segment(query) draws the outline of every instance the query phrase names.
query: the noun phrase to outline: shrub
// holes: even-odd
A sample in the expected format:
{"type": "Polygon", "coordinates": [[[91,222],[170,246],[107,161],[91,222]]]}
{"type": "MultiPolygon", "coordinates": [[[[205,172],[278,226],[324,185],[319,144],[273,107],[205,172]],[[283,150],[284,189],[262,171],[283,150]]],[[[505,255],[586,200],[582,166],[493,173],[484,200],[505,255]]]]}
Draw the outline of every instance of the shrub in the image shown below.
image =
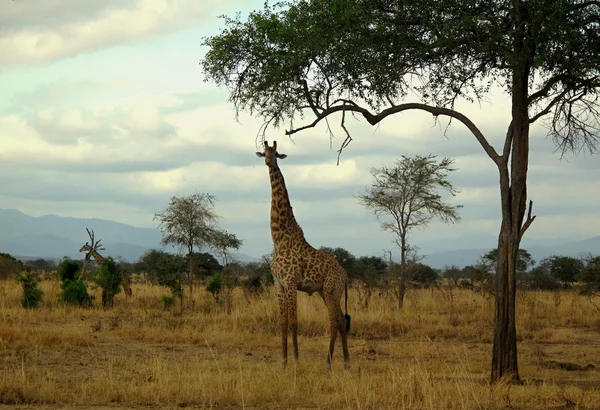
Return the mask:
{"type": "Polygon", "coordinates": [[[169,309],[174,303],[175,299],[175,297],[171,296],[165,296],[167,295],[163,296],[162,297],[161,299],[163,303],[165,309],[169,309]]]}
{"type": "Polygon", "coordinates": [[[586,266],[582,271],[580,275],[580,279],[585,285],[584,291],[588,292],[592,292],[600,290],[600,256],[588,256],[586,262],[586,266]]]}
{"type": "Polygon", "coordinates": [[[22,284],[23,291],[23,295],[21,299],[21,303],[22,307],[28,309],[32,308],[36,308],[43,299],[43,292],[38,286],[40,280],[39,275],[35,272],[28,272],[26,273],[22,273],[17,275],[16,280],[22,284]]]}
{"type": "Polygon", "coordinates": [[[112,307],[114,302],[114,296],[121,291],[121,282],[123,278],[123,273],[119,266],[114,261],[112,258],[107,258],[101,268],[97,272],[93,279],[96,284],[102,288],[102,303],[103,307],[112,307]]]}
{"type": "Polygon", "coordinates": [[[64,259],[58,267],[58,272],[60,280],[64,282],[65,280],[74,281],[77,279],[77,275],[80,269],[80,264],[76,261],[69,259],[64,259]]]}
{"type": "Polygon", "coordinates": [[[0,253],[0,279],[6,279],[17,273],[22,271],[24,268],[23,262],[6,253],[0,253]]]}
{"type": "Polygon", "coordinates": [[[542,290],[554,290],[559,288],[559,284],[555,277],[546,269],[542,267],[536,267],[530,271],[529,276],[529,280],[532,288],[542,290]]]}
{"type": "Polygon", "coordinates": [[[58,293],[57,297],[59,302],[71,305],[77,305],[83,307],[91,307],[93,298],[88,292],[86,284],[83,280],[71,280],[67,279],[61,283],[61,287],[62,291],[58,293]]]}
{"type": "Polygon", "coordinates": [[[217,272],[211,279],[206,287],[206,290],[211,293],[216,302],[220,301],[219,300],[219,297],[224,285],[223,282],[223,278],[221,274],[217,272]]]}

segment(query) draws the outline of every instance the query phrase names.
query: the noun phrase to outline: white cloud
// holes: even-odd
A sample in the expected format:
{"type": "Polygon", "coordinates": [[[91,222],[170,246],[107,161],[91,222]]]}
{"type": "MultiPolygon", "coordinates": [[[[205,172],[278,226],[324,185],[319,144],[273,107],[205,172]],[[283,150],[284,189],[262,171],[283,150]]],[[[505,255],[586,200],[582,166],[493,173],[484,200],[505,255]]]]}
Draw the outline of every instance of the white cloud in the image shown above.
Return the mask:
{"type": "Polygon", "coordinates": [[[0,32],[0,65],[50,61],[88,51],[130,42],[143,37],[199,24],[209,17],[217,5],[218,1],[168,0],[149,0],[97,2],[66,2],[42,0],[29,0],[9,3],[3,6],[4,17],[0,21],[7,24],[7,29],[0,32]],[[23,22],[19,26],[14,22],[23,22]],[[72,6],[75,10],[67,10],[72,6]],[[8,21],[13,23],[8,27],[8,21]]]}

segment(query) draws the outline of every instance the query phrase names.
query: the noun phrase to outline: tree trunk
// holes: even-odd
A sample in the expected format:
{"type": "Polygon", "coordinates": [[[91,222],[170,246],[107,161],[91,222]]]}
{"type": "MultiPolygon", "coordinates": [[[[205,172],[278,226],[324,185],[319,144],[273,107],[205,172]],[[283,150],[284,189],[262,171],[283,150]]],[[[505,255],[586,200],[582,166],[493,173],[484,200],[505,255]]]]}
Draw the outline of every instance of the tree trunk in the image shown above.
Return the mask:
{"type": "Polygon", "coordinates": [[[189,271],[188,286],[189,284],[189,296],[190,302],[191,304],[193,290],[193,286],[194,270],[195,266],[193,258],[193,249],[189,249],[188,251],[189,271]]]}
{"type": "MultiPolygon", "coordinates": [[[[513,70],[512,85],[512,121],[509,128],[502,162],[499,166],[502,210],[502,221],[498,244],[498,255],[496,279],[496,293],[495,320],[491,377],[492,382],[505,378],[515,381],[519,381],[517,353],[516,320],[516,269],[527,197],[526,181],[527,177],[529,144],[528,92],[529,66],[527,61],[523,61],[513,70]],[[507,148],[511,148],[510,179],[509,177],[507,148]]],[[[522,42],[516,46],[525,47],[522,42]]],[[[521,36],[517,41],[523,41],[521,36]]]]}
{"type": "Polygon", "coordinates": [[[406,268],[406,240],[404,234],[401,237],[401,265],[399,282],[398,303],[398,307],[401,311],[403,308],[403,303],[406,290],[407,275],[406,268]]]}

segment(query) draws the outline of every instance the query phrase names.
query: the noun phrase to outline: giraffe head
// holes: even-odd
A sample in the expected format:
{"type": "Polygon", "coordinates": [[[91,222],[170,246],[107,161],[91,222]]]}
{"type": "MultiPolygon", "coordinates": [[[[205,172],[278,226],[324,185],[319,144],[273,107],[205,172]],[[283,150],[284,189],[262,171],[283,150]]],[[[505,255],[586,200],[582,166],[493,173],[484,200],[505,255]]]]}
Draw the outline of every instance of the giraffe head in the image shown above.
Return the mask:
{"type": "Polygon", "coordinates": [[[275,167],[277,164],[277,159],[284,159],[288,156],[285,154],[279,154],[277,151],[277,142],[273,140],[273,146],[269,147],[267,140],[264,143],[264,152],[255,152],[258,157],[265,157],[265,164],[269,167],[275,167]]]}
{"type": "Polygon", "coordinates": [[[92,248],[89,244],[87,241],[80,249],[79,252],[88,252],[93,249],[92,248]]]}

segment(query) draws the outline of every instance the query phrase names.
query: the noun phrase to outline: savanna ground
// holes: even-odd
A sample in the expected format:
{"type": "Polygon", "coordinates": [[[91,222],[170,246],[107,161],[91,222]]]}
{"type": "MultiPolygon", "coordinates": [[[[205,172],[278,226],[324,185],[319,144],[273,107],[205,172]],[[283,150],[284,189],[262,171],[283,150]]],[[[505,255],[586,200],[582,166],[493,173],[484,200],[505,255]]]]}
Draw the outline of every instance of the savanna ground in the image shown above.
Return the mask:
{"type": "Polygon", "coordinates": [[[160,297],[167,293],[163,288],[135,283],[131,299],[119,294],[112,309],[101,309],[99,291],[95,291],[94,309],[59,306],[55,301],[59,286],[56,281],[42,281],[45,298],[41,308],[29,311],[20,306],[21,287],[14,281],[0,281],[0,408],[36,409],[83,408],[97,409],[136,408],[240,408],[491,409],[550,409],[567,408],[600,409],[600,312],[595,301],[571,291],[549,292],[526,291],[518,293],[519,362],[523,385],[489,384],[494,297],[467,289],[438,290],[410,290],[403,311],[398,311],[393,300],[375,294],[368,309],[359,306],[354,289],[350,293],[349,308],[353,324],[349,340],[352,368],[345,372],[338,338],[331,374],[324,373],[328,338],[326,312],[320,297],[299,293],[299,331],[300,365],[295,369],[292,360],[285,371],[281,369],[277,303],[272,289],[249,303],[236,288],[231,315],[204,290],[196,290],[194,309],[186,309],[183,314],[164,309],[160,297]]]}

